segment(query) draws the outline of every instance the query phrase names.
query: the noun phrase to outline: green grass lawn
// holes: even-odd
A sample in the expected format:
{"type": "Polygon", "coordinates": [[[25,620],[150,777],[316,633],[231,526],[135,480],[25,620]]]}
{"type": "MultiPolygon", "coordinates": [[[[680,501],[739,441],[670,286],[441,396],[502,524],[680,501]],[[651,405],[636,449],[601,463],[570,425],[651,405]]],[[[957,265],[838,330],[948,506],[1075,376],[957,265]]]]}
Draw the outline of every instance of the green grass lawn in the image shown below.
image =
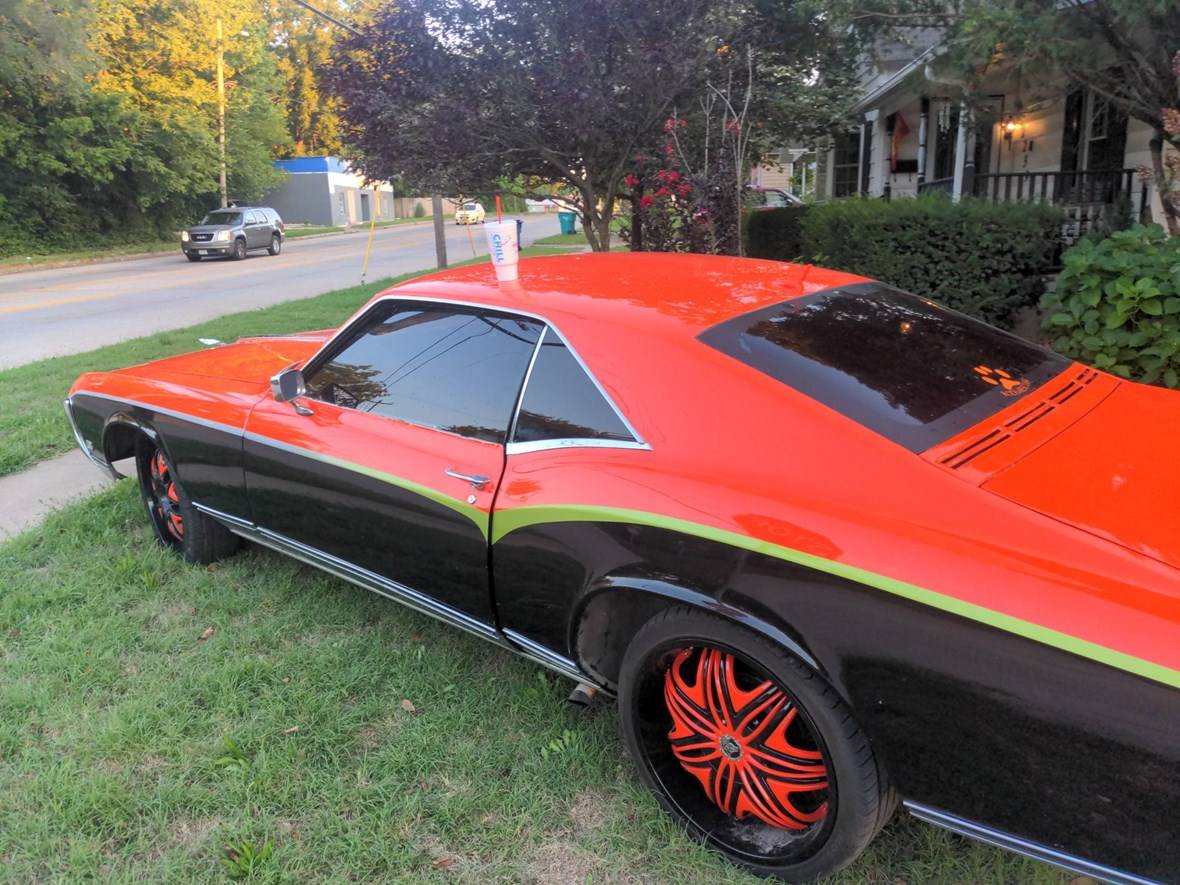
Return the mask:
{"type": "Polygon", "coordinates": [[[11,270],[37,267],[59,262],[94,260],[111,257],[168,251],[180,249],[179,239],[169,238],[164,240],[155,240],[93,249],[57,252],[33,251],[21,254],[0,258],[0,270],[11,270]]]}
{"type": "MultiPolygon", "coordinates": [[[[10,882],[224,882],[226,849],[243,858],[249,845],[263,854],[251,882],[427,881],[757,883],[686,838],[645,793],[622,756],[613,706],[602,702],[580,717],[564,704],[570,685],[520,658],[288,559],[253,547],[210,568],[187,565],[154,545],[131,480],[51,516],[44,526],[0,546],[0,877],[10,882]]],[[[865,857],[836,881],[844,883],[1063,883],[1069,879],[1045,866],[966,841],[898,815],[865,857]]]]}
{"type": "Polygon", "coordinates": [[[588,242],[584,233],[580,231],[573,234],[558,234],[540,238],[534,241],[534,245],[550,245],[587,246],[588,242]]]}
{"type": "MultiPolygon", "coordinates": [[[[388,286],[430,272],[420,271],[253,311],[231,314],[197,325],[144,337],[82,353],[49,359],[0,371],[0,476],[13,473],[74,447],[75,443],[62,409],[62,400],[75,378],[84,372],[115,369],[202,348],[197,338],[210,337],[229,342],[244,336],[260,334],[281,334],[336,326],[373,295],[388,286]]],[[[521,252],[525,258],[561,253],[566,250],[530,246],[521,252]]],[[[455,266],[488,259],[479,258],[451,263],[455,266]]]]}

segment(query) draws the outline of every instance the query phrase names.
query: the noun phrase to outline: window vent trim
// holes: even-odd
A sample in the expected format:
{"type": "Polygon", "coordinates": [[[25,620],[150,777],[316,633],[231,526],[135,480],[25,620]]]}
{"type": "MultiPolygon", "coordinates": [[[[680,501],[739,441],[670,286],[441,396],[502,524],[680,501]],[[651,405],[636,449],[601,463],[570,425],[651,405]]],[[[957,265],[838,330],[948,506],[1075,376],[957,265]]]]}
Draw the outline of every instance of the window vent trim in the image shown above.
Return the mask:
{"type": "Polygon", "coordinates": [[[954,452],[940,459],[938,463],[953,471],[959,470],[976,458],[1002,444],[1009,442],[1018,434],[1044,418],[1054,414],[1085,391],[1099,376],[1098,371],[1085,366],[1081,371],[1069,379],[1066,383],[1002,425],[985,432],[954,452]]]}

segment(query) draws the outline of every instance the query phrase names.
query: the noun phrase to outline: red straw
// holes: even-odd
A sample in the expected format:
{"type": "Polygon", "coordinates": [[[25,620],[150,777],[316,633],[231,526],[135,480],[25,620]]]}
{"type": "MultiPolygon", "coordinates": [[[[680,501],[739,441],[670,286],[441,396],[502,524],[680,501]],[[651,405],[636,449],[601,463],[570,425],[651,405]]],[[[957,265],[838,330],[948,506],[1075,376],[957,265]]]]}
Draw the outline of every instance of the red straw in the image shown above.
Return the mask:
{"type": "Polygon", "coordinates": [[[499,194],[496,194],[495,198],[495,202],[497,215],[497,221],[502,223],[502,216],[501,199],[499,194]]]}

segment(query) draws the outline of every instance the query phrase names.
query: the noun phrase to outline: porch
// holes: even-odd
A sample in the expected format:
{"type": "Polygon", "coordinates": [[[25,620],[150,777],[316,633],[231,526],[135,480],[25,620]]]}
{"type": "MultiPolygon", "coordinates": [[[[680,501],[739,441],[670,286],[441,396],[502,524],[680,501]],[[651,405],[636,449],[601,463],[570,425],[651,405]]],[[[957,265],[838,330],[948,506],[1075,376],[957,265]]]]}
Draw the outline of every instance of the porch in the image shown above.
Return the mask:
{"type": "MultiPolygon", "coordinates": [[[[962,180],[962,194],[994,202],[1046,202],[1063,208],[1066,214],[1061,237],[1068,244],[1077,240],[1110,211],[1120,211],[1138,217],[1144,207],[1150,206],[1150,184],[1139,180],[1136,169],[1068,171],[1051,170],[988,173],[976,174],[973,167],[968,166],[962,180]]],[[[955,180],[953,176],[919,183],[918,194],[941,193],[953,198],[955,180]]]]}

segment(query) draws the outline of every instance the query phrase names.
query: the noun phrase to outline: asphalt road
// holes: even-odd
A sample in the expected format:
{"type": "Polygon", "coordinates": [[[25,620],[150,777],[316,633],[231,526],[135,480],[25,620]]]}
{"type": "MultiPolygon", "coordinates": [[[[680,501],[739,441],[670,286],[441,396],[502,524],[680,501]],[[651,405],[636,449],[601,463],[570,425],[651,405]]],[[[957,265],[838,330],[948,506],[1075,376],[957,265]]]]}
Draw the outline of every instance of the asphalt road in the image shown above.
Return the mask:
{"type": "MultiPolygon", "coordinates": [[[[273,257],[260,250],[241,262],[218,259],[191,263],[179,252],[133,260],[0,275],[0,369],[49,357],[75,353],[164,330],[183,327],[229,313],[311,296],[359,283],[368,232],[343,235],[288,240],[281,255],[273,257]]],[[[415,224],[377,229],[366,278],[370,281],[435,267],[433,225],[415,224]]],[[[560,232],[556,215],[524,215],[523,244],[560,232]]],[[[467,228],[447,224],[448,258],[454,262],[472,257],[467,228]]],[[[470,231],[476,254],[487,254],[482,228],[475,225],[470,231]]]]}

